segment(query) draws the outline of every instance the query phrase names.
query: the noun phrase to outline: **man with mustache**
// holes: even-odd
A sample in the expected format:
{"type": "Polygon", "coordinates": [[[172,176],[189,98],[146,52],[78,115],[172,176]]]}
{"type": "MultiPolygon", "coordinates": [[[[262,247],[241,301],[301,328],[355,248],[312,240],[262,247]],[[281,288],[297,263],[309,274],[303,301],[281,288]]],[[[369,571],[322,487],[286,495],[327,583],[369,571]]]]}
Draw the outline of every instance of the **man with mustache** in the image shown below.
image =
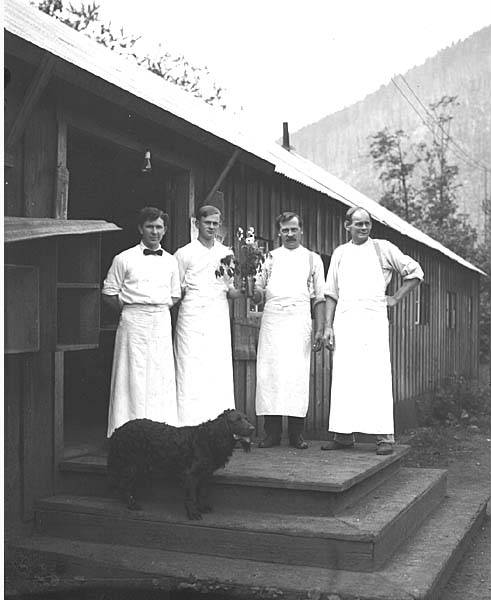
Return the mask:
{"type": "Polygon", "coordinates": [[[156,207],[144,207],[138,215],[138,229],[142,239],[139,244],[118,254],[113,261],[103,285],[102,298],[108,306],[121,313],[116,334],[111,384],[107,437],[111,437],[114,430],[128,421],[139,418],[146,418],[172,425],[177,425],[175,375],[169,308],[180,298],[179,274],[176,259],[161,247],[161,241],[168,228],[168,215],[156,207]]]}
{"type": "Polygon", "coordinates": [[[264,264],[260,274],[257,278],[256,301],[266,300],[260,328],[257,361],[256,415],[264,415],[264,426],[266,437],[258,444],[261,449],[280,445],[282,429],[282,415],[288,416],[289,445],[300,450],[308,447],[302,436],[309,400],[312,319],[311,314],[311,297],[315,300],[314,351],[322,349],[324,290],[324,272],[321,257],[301,245],[302,235],[302,218],[295,212],[284,212],[275,220],[282,245],[273,251],[264,264]]]}
{"type": "Polygon", "coordinates": [[[354,431],[377,435],[377,455],[393,454],[394,434],[392,384],[387,309],[396,305],[423,280],[423,272],[419,264],[389,241],[370,239],[372,223],[369,213],[361,207],[353,207],[346,213],[345,226],[351,237],[351,241],[336,248],[333,253],[326,281],[326,318],[324,339],[328,348],[334,351],[329,426],[330,431],[335,432],[334,440],[322,446],[322,450],[341,450],[354,447],[354,431]],[[385,291],[395,271],[405,280],[401,287],[391,296],[386,296],[385,291]]]}

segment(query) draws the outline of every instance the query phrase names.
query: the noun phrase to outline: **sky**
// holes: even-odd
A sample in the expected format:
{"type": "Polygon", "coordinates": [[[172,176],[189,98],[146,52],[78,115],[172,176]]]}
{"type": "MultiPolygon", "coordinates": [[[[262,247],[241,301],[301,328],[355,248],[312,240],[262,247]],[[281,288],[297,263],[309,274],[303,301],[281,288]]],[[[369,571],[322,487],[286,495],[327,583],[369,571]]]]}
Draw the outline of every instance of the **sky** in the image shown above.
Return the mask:
{"type": "Polygon", "coordinates": [[[242,107],[243,120],[266,138],[276,139],[281,136],[283,121],[289,121],[290,132],[356,102],[388,82],[393,75],[405,72],[454,42],[461,40],[491,23],[491,0],[336,0],[176,0],[96,0],[103,18],[153,43],[160,42],[172,52],[184,54],[191,62],[208,67],[217,82],[227,90],[227,96],[233,108],[242,107]]]}

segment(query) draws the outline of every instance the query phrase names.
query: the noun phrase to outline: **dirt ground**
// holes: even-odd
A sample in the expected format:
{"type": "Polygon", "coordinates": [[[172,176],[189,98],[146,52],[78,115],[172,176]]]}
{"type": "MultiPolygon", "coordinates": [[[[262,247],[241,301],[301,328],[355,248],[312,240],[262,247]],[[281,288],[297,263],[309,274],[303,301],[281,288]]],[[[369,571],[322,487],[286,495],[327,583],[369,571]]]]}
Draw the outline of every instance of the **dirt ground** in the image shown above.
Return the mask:
{"type": "MultiPolygon", "coordinates": [[[[491,495],[491,387],[485,387],[487,398],[487,407],[483,413],[471,415],[465,421],[442,426],[420,428],[405,435],[399,441],[410,444],[413,448],[406,460],[406,466],[444,468],[448,470],[448,493],[458,494],[460,489],[475,489],[477,494],[482,498],[491,495]]],[[[480,532],[475,538],[441,594],[440,600],[484,600],[491,599],[491,517],[490,502],[487,509],[487,515],[480,532]]],[[[483,369],[482,382],[489,381],[489,366],[483,369]]]]}
{"type": "MultiPolygon", "coordinates": [[[[421,427],[400,437],[398,442],[411,444],[412,450],[405,460],[406,466],[444,468],[448,470],[448,493],[457,494],[463,489],[474,489],[481,498],[491,495],[491,389],[488,385],[486,389],[487,405],[483,412],[472,414],[463,420],[427,427],[421,427]]],[[[484,600],[491,599],[491,512],[489,504],[487,515],[480,532],[476,537],[441,594],[439,600],[484,600]]],[[[40,560],[14,553],[7,558],[5,566],[5,583],[6,597],[9,598],[9,590],[26,589],[26,581],[32,582],[29,592],[38,594],[23,597],[33,600],[50,599],[62,600],[113,600],[110,594],[79,595],[75,594],[68,598],[65,594],[61,595],[56,594],[56,578],[49,567],[40,560]],[[52,592],[48,593],[41,591],[48,589],[52,592]]],[[[127,598],[135,599],[140,597],[133,590],[127,598]]],[[[144,596],[145,600],[154,600],[155,596],[144,596]]],[[[120,592],[117,600],[127,600],[122,597],[120,592]]]]}

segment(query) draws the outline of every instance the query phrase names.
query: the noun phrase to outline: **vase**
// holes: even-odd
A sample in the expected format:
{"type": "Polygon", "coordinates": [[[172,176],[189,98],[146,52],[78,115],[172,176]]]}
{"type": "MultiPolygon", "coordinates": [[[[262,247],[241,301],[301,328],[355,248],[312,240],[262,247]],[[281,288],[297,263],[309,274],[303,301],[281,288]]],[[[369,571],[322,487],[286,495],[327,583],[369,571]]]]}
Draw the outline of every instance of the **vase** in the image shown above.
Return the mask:
{"type": "Polygon", "coordinates": [[[250,275],[246,277],[245,284],[246,295],[249,299],[254,297],[255,285],[255,277],[250,275]]]}

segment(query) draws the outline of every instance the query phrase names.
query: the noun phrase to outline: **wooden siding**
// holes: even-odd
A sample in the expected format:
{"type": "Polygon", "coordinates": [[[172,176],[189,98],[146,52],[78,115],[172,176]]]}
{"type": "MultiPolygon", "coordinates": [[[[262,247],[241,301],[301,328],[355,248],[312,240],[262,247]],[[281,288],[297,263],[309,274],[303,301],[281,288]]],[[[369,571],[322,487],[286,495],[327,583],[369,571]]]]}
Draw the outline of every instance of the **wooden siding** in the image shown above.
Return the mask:
{"type": "MultiPolygon", "coordinates": [[[[430,316],[427,324],[417,325],[415,292],[393,310],[390,329],[396,421],[399,429],[416,424],[415,400],[432,390],[446,378],[453,375],[478,376],[477,315],[478,314],[478,276],[454,263],[433,250],[422,246],[379,224],[375,225],[375,237],[389,239],[420,262],[425,272],[425,280],[430,286],[430,316]],[[457,320],[455,329],[448,329],[445,316],[445,296],[447,291],[455,292],[457,296],[457,320]],[[470,297],[473,304],[473,322],[469,324],[468,303],[470,297]]],[[[298,211],[304,218],[304,245],[317,252],[330,257],[334,248],[348,240],[343,226],[345,206],[283,177],[258,176],[243,165],[235,169],[223,187],[226,225],[231,235],[237,226],[254,226],[258,236],[271,240],[277,246],[273,219],[284,210],[298,211]]],[[[234,347],[241,345],[240,357],[235,360],[236,394],[239,407],[254,417],[255,356],[252,352],[248,361],[243,346],[245,340],[250,346],[254,333],[245,334],[243,330],[248,329],[255,333],[256,339],[259,325],[257,318],[247,319],[244,301],[234,303],[235,334],[234,347]]],[[[319,355],[312,354],[310,402],[306,426],[309,437],[324,436],[328,425],[331,354],[326,351],[319,355]]],[[[402,282],[397,275],[391,285],[393,290],[402,282]]]]}
{"type": "MultiPolygon", "coordinates": [[[[5,211],[8,216],[61,217],[114,220],[115,211],[130,218],[148,197],[144,191],[155,193],[171,216],[170,229],[164,241],[169,252],[188,241],[192,209],[204,201],[236,148],[225,142],[215,144],[217,151],[166,126],[175,121],[162,114],[153,122],[157,108],[147,110],[145,118],[132,113],[131,105],[95,95],[57,79],[50,83],[27,121],[23,135],[10,153],[6,175],[5,211]],[[156,167],[162,166],[163,193],[154,189],[162,179],[154,178],[154,185],[134,191],[126,185],[128,170],[134,168],[145,147],[151,147],[156,167]],[[74,165],[70,137],[82,133],[87,147],[80,143],[78,165],[74,165]],[[99,152],[103,144],[109,145],[109,153],[99,152]],[[99,163],[90,164],[96,149],[99,163]],[[64,194],[68,184],[68,207],[64,194]]],[[[54,312],[47,309],[56,302],[56,245],[44,240],[7,245],[6,261],[13,264],[32,265],[39,267],[40,297],[40,351],[7,357],[6,384],[7,519],[29,518],[35,498],[54,493],[57,464],[63,445],[63,375],[73,362],[65,361],[63,352],[56,352],[56,324],[54,312]]],[[[415,300],[414,293],[393,311],[390,328],[396,418],[400,426],[413,424],[415,399],[431,390],[446,377],[455,374],[477,377],[478,357],[478,275],[434,251],[375,222],[374,237],[389,239],[422,263],[430,289],[430,316],[428,325],[415,325],[415,300]],[[447,291],[456,293],[456,329],[447,328],[445,306],[447,291]],[[468,298],[472,298],[473,322],[469,323],[468,298]]],[[[304,245],[328,258],[336,247],[348,239],[343,224],[346,207],[337,201],[267,169],[263,162],[243,153],[222,184],[224,219],[229,243],[237,226],[254,226],[258,236],[277,246],[275,218],[283,210],[295,210],[304,217],[304,245]]],[[[255,419],[256,348],[260,321],[257,316],[248,315],[244,299],[231,304],[236,405],[255,419]]],[[[332,355],[325,351],[312,356],[310,398],[306,429],[307,437],[324,437],[328,424],[332,355]]],[[[35,70],[7,54],[5,62],[14,77],[6,92],[6,129],[11,123],[35,70]]],[[[127,231],[102,243],[114,253],[132,236],[127,231]]],[[[102,273],[108,271],[103,252],[102,273]]],[[[107,380],[110,376],[108,360],[105,367],[107,380]]],[[[107,337],[115,334],[108,329],[102,333],[107,337]]]]}

